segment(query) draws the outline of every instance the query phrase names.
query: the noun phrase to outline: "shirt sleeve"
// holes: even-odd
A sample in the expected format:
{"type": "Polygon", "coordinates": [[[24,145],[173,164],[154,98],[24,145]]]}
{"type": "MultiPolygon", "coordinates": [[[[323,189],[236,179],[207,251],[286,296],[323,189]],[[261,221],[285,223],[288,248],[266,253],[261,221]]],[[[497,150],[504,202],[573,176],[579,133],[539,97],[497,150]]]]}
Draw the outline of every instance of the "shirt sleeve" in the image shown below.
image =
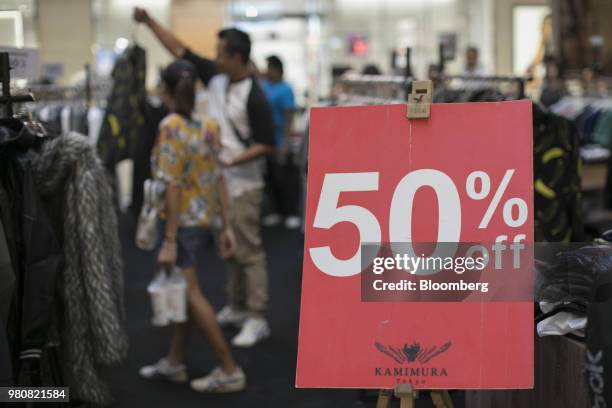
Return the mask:
{"type": "Polygon", "coordinates": [[[252,138],[256,144],[262,144],[270,146],[275,146],[274,133],[275,132],[273,116],[268,102],[261,88],[254,78],[252,88],[247,101],[247,109],[252,138]]]}
{"type": "Polygon", "coordinates": [[[293,110],[295,109],[295,101],[293,92],[290,86],[288,84],[285,88],[285,90],[282,95],[282,106],[284,111],[293,110]]]}
{"type": "Polygon", "coordinates": [[[183,179],[183,173],[185,157],[182,144],[177,134],[179,129],[167,126],[160,126],[158,142],[158,161],[155,178],[163,181],[167,183],[182,183],[183,179]]]}
{"type": "Polygon", "coordinates": [[[215,62],[209,59],[200,56],[194,53],[188,48],[186,48],[181,58],[189,61],[193,63],[198,73],[199,77],[206,86],[208,86],[208,84],[213,77],[218,74],[217,66],[215,62]]]}

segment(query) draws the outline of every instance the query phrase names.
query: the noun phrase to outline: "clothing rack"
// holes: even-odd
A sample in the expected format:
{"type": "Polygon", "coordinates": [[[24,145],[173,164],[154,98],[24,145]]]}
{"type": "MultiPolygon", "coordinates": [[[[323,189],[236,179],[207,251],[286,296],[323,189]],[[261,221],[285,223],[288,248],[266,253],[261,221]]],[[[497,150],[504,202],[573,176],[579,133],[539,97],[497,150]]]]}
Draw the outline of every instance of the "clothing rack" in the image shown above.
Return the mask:
{"type": "Polygon", "coordinates": [[[14,103],[33,102],[40,102],[38,103],[69,101],[69,102],[80,101],[84,102],[88,107],[103,104],[110,93],[112,86],[112,81],[108,79],[93,78],[91,66],[87,62],[84,66],[85,77],[83,81],[74,85],[40,84],[29,84],[24,87],[23,90],[27,89],[28,93],[36,95],[36,99],[32,98],[16,97],[12,98],[14,103]]]}
{"type": "Polygon", "coordinates": [[[525,99],[525,83],[534,79],[530,76],[526,77],[522,76],[481,76],[459,75],[441,75],[434,80],[443,81],[458,80],[467,81],[495,83],[500,83],[504,82],[509,83],[516,83],[518,88],[517,95],[517,99],[525,99]]]}
{"type": "Polygon", "coordinates": [[[339,81],[342,88],[342,94],[343,98],[348,100],[366,104],[380,104],[393,102],[404,103],[407,99],[413,78],[399,75],[363,75],[350,73],[344,75],[339,81]]]}
{"type": "Polygon", "coordinates": [[[595,74],[592,74],[591,77],[585,77],[580,71],[570,71],[563,76],[562,80],[569,94],[573,96],[596,97],[607,97],[612,94],[612,77],[608,77],[595,74]]]}
{"type": "MultiPolygon", "coordinates": [[[[344,97],[353,100],[364,103],[376,104],[383,103],[389,103],[389,101],[401,102],[405,102],[410,89],[413,78],[402,76],[376,75],[362,75],[349,73],[344,75],[339,81],[342,87],[344,97]]],[[[525,98],[525,84],[533,78],[529,77],[509,76],[477,76],[455,75],[441,75],[433,80],[442,82],[455,80],[470,81],[486,83],[513,83],[517,85],[517,99],[521,99],[525,98]]]]}
{"type": "Polygon", "coordinates": [[[3,51],[0,55],[0,82],[2,86],[2,94],[0,97],[0,103],[5,106],[3,117],[13,117],[13,103],[17,103],[30,102],[34,101],[34,96],[30,93],[22,95],[11,95],[10,84],[11,79],[10,74],[10,68],[11,70],[9,53],[3,51]]]}

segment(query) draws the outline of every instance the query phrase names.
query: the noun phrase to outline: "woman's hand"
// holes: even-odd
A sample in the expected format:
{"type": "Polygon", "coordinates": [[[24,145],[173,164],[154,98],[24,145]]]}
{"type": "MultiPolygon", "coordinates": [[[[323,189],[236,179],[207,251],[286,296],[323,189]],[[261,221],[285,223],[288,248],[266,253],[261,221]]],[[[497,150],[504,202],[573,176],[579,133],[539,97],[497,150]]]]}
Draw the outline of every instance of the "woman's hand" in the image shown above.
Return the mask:
{"type": "Polygon", "coordinates": [[[230,227],[226,227],[221,234],[219,251],[221,258],[225,260],[228,259],[235,254],[236,250],[236,240],[233,231],[230,227]]]}
{"type": "Polygon", "coordinates": [[[176,242],[170,242],[164,240],[160,249],[158,256],[158,263],[163,267],[170,270],[176,265],[177,259],[177,246],[176,242]]]}

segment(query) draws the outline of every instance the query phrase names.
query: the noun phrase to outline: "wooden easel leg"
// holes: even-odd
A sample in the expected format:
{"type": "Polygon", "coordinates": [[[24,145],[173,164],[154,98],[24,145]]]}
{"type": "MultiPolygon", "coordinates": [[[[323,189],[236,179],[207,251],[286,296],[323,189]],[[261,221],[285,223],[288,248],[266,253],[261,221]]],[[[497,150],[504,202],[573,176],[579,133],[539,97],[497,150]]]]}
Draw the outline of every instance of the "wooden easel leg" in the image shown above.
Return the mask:
{"type": "Polygon", "coordinates": [[[453,404],[449,394],[447,390],[431,390],[431,398],[436,408],[453,408],[453,404]]]}
{"type": "Polygon", "coordinates": [[[414,408],[415,406],[415,400],[413,395],[408,396],[400,397],[400,408],[414,408]]]}
{"type": "Polygon", "coordinates": [[[395,397],[400,399],[400,408],[414,408],[415,404],[415,393],[410,384],[402,384],[396,386],[394,392],[395,397]]]}
{"type": "Polygon", "coordinates": [[[386,389],[381,389],[378,398],[376,408],[388,408],[393,394],[392,390],[386,389]]]}

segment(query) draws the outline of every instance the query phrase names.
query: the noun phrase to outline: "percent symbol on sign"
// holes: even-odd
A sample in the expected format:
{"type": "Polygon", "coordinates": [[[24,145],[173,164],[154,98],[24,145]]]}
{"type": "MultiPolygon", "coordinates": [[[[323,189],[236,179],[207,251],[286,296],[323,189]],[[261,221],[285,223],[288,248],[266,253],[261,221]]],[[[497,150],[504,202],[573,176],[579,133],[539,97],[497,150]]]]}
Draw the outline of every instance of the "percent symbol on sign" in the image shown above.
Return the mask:
{"type": "MultiPolygon", "coordinates": [[[[528,207],[526,201],[516,196],[505,201],[502,212],[505,224],[510,227],[517,227],[521,226],[526,222],[528,214],[528,207]],[[517,214],[516,219],[513,215],[513,208],[517,206],[517,214]]],[[[474,200],[483,200],[489,196],[491,189],[491,180],[488,174],[483,171],[475,171],[470,173],[466,180],[466,190],[469,197],[474,200]],[[477,192],[477,180],[480,180],[480,188],[477,192]]],[[[507,169],[500,184],[494,194],[479,225],[478,229],[483,229],[487,228],[511,180],[515,170],[513,169],[507,169]]]]}

